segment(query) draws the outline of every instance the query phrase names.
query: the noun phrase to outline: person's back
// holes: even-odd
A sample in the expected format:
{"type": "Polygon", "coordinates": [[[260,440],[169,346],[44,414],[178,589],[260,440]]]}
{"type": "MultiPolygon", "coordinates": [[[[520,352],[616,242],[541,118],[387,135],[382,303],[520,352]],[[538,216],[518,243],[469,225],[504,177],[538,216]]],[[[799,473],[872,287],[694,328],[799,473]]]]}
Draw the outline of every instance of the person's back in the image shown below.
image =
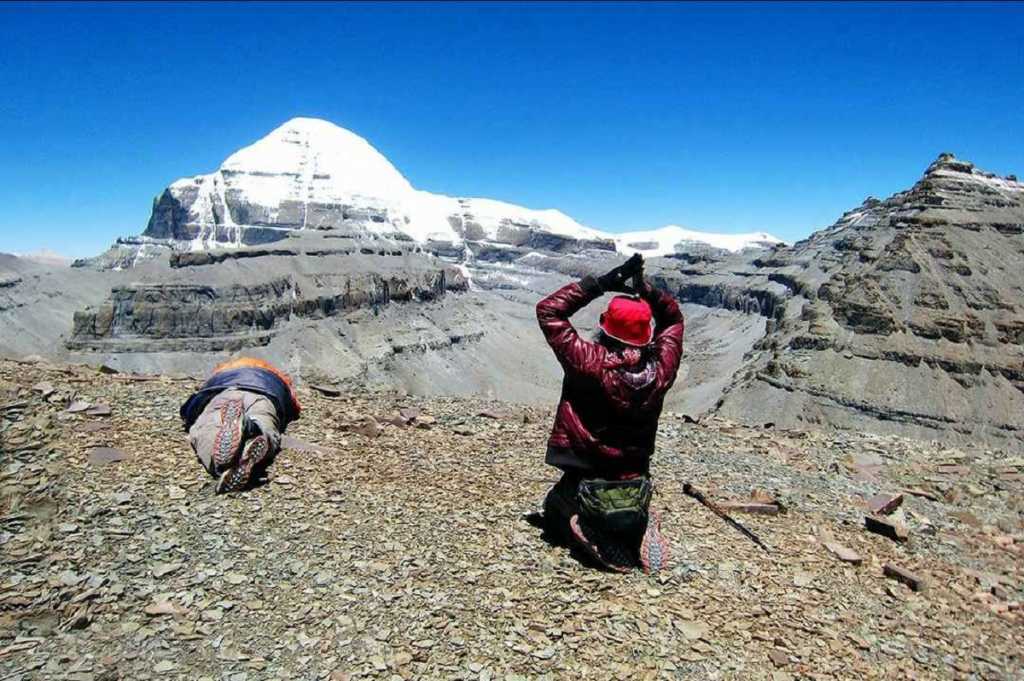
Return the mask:
{"type": "MultiPolygon", "coordinates": [[[[683,318],[676,301],[644,281],[636,297],[616,297],[602,317],[598,343],[581,338],[568,319],[577,311],[607,291],[625,291],[625,281],[639,273],[643,261],[638,256],[599,279],[589,277],[561,288],[537,304],[538,322],[565,373],[561,396],[547,450],[546,462],[564,471],[563,479],[555,486],[544,507],[557,532],[578,513],[579,492],[596,480],[636,480],[637,494],[649,497],[649,467],[665,395],[676,379],[682,352],[683,318]]],[[[656,531],[656,518],[651,530],[656,531]]]]}
{"type": "Polygon", "coordinates": [[[270,465],[280,449],[280,436],[289,423],[299,417],[301,409],[293,391],[290,377],[265,361],[252,358],[241,358],[218,365],[207,380],[180,408],[180,414],[194,452],[206,471],[218,479],[217,492],[239,491],[246,488],[270,465]]]}

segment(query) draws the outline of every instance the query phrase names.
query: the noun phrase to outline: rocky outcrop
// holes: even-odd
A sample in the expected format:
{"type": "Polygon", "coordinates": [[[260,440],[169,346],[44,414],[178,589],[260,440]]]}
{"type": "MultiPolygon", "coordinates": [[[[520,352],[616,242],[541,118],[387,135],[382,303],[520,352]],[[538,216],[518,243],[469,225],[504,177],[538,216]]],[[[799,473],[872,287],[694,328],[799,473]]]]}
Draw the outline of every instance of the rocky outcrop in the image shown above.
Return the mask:
{"type": "Polygon", "coordinates": [[[235,258],[208,270],[201,266],[208,262],[178,263],[176,275],[164,275],[169,281],[116,286],[105,303],[75,313],[73,331],[67,345],[70,350],[115,353],[234,351],[268,344],[280,328],[293,320],[324,319],[362,308],[376,309],[394,302],[423,302],[468,289],[468,282],[458,269],[416,261],[404,263],[388,273],[386,265],[369,262],[364,255],[330,254],[314,266],[304,261],[301,268],[291,267],[290,254],[258,253],[265,270],[281,272],[278,276],[251,276],[235,258]],[[361,259],[356,269],[353,259],[361,259]]]}
{"type": "Polygon", "coordinates": [[[737,279],[756,289],[766,279],[784,286],[788,302],[718,406],[725,415],[762,418],[783,425],[827,424],[1018,448],[1024,443],[1024,352],[1021,342],[1024,314],[1024,271],[1018,266],[1024,251],[1024,184],[987,173],[944,153],[912,188],[881,201],[873,198],[841,217],[836,224],[789,248],[779,248],[753,262],[752,276],[737,279]]]}

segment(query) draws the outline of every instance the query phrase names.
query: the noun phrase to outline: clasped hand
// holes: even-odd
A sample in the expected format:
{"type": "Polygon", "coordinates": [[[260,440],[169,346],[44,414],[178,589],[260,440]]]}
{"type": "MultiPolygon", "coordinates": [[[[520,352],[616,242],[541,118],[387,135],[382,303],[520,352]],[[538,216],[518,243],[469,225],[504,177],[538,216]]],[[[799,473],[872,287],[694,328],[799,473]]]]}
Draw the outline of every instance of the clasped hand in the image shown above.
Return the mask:
{"type": "Polygon", "coordinates": [[[604,292],[619,292],[635,294],[639,294],[640,290],[634,290],[627,285],[635,277],[642,280],[643,266],[643,255],[636,253],[623,264],[598,277],[598,282],[604,292]]]}

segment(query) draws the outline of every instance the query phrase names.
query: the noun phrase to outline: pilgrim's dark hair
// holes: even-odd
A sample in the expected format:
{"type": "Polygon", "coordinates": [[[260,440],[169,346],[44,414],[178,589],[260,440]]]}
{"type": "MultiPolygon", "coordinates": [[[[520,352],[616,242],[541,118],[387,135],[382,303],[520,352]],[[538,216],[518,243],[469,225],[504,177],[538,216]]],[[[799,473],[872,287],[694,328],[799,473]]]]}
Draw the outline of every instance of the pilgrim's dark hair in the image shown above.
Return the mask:
{"type": "MultiPolygon", "coordinates": [[[[594,341],[614,353],[620,353],[626,349],[637,346],[630,346],[610,336],[601,329],[599,327],[594,336],[594,341]]],[[[639,348],[641,352],[642,363],[646,364],[650,360],[655,357],[656,346],[653,341],[639,348]]]]}

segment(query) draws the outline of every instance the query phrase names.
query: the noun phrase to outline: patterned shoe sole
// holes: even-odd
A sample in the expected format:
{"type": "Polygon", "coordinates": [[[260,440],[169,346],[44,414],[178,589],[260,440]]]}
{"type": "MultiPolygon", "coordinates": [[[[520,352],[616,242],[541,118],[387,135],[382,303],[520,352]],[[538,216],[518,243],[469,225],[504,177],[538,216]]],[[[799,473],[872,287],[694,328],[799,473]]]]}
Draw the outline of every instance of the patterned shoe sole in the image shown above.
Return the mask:
{"type": "Polygon", "coordinates": [[[660,571],[667,566],[670,554],[668,540],[660,533],[660,517],[656,512],[652,511],[649,516],[648,525],[643,537],[640,548],[640,561],[644,572],[650,574],[660,571]]]}
{"type": "Polygon", "coordinates": [[[223,469],[233,463],[238,454],[241,447],[243,434],[243,426],[244,406],[241,400],[230,400],[220,407],[221,424],[214,439],[213,461],[219,469],[223,469]]]}
{"type": "Polygon", "coordinates": [[[573,515],[570,520],[570,528],[574,537],[578,543],[587,553],[601,564],[609,569],[622,573],[627,573],[631,570],[629,567],[611,562],[605,557],[599,547],[586,534],[582,528],[578,515],[573,515]]]}
{"type": "Polygon", "coordinates": [[[249,441],[244,450],[239,464],[226,475],[218,485],[218,493],[243,491],[249,484],[253,471],[269,456],[269,443],[266,437],[260,436],[249,441]]]}

